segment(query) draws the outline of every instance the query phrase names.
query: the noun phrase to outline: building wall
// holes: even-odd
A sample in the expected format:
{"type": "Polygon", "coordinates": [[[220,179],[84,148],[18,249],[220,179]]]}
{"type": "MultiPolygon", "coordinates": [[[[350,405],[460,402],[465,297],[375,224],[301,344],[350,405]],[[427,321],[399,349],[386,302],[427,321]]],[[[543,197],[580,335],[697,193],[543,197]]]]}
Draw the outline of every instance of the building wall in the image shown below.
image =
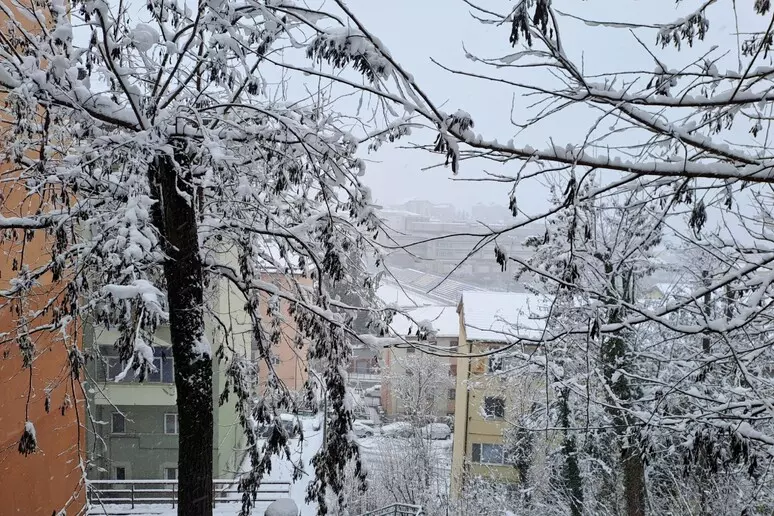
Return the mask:
{"type": "MultiPolygon", "coordinates": [[[[506,419],[514,420],[532,409],[532,405],[544,392],[544,383],[540,377],[517,374],[505,376],[488,374],[489,357],[472,357],[461,357],[457,358],[457,382],[456,413],[452,459],[451,490],[452,496],[460,496],[466,477],[480,476],[498,482],[518,482],[518,472],[511,464],[485,464],[473,461],[473,449],[475,444],[498,444],[507,449],[503,433],[507,428],[506,419]],[[487,397],[504,398],[504,418],[485,417],[484,404],[487,397]]],[[[478,355],[503,345],[501,343],[468,342],[464,321],[464,309],[460,308],[460,351],[468,355],[478,355]]]]}
{"type": "MultiPolygon", "coordinates": [[[[127,468],[129,478],[162,478],[164,468],[177,464],[177,436],[164,435],[164,413],[176,412],[176,388],[173,382],[151,382],[139,383],[132,381],[131,372],[123,382],[115,383],[101,370],[99,361],[91,364],[92,378],[97,380],[93,394],[94,402],[108,424],[97,427],[98,435],[89,436],[89,450],[95,450],[96,467],[89,472],[92,478],[113,478],[115,462],[127,468]],[[110,419],[114,405],[127,413],[127,432],[123,435],[111,434],[110,419]],[[160,446],[154,454],[154,444],[160,446]]],[[[213,358],[213,398],[214,405],[213,466],[215,478],[231,478],[238,471],[244,458],[246,438],[239,423],[236,407],[236,397],[232,395],[226,403],[219,405],[219,398],[225,387],[228,369],[233,358],[253,360],[251,321],[244,310],[245,298],[228,282],[221,280],[207,293],[215,299],[212,307],[218,317],[209,317],[206,321],[206,332],[214,352],[223,344],[224,359],[213,358]],[[228,324],[232,334],[225,343],[221,322],[228,324]]],[[[307,377],[305,349],[292,349],[295,331],[291,324],[283,329],[286,335],[272,351],[280,359],[274,366],[280,379],[292,390],[301,390],[307,377]]],[[[96,329],[87,338],[89,346],[98,346],[103,354],[107,355],[118,337],[118,332],[96,329]]],[[[171,345],[168,326],[160,326],[154,338],[154,347],[167,347],[171,345]]],[[[281,281],[285,278],[280,275],[265,275],[263,281],[281,281]]],[[[286,303],[281,307],[287,322],[293,323],[286,303]]]]}
{"type": "MultiPolygon", "coordinates": [[[[406,375],[406,368],[402,365],[410,361],[412,356],[410,348],[404,346],[398,347],[393,346],[384,348],[381,361],[383,374],[381,394],[382,398],[382,406],[386,415],[393,417],[404,414],[406,409],[395,394],[395,389],[390,384],[392,379],[406,375]]],[[[453,416],[456,408],[454,397],[450,398],[449,390],[456,390],[456,358],[439,357],[439,363],[448,368],[447,373],[449,378],[447,386],[439,388],[431,414],[438,417],[453,416]]],[[[456,349],[458,341],[457,336],[439,336],[433,345],[442,348],[456,349]]],[[[422,353],[418,349],[415,353],[422,353]]],[[[406,381],[411,381],[409,376],[406,381]]]]}
{"type": "MultiPolygon", "coordinates": [[[[77,514],[86,501],[83,481],[82,458],[85,451],[85,415],[82,392],[78,383],[71,381],[68,360],[68,349],[80,345],[77,320],[71,324],[67,343],[62,338],[61,332],[39,332],[33,335],[34,361],[31,368],[24,368],[18,344],[14,337],[19,321],[12,303],[0,296],[0,475],[2,479],[0,515],[37,515],[48,516],[65,508],[69,514],[77,514]],[[26,421],[32,422],[36,431],[38,450],[26,457],[18,452],[18,442],[24,430],[26,421]],[[45,409],[46,392],[50,396],[50,412],[45,409]]],[[[32,270],[50,261],[47,242],[42,231],[35,231],[33,239],[25,241],[23,232],[10,233],[0,229],[0,291],[7,289],[21,266],[29,266],[32,270]]],[[[26,188],[17,188],[7,180],[14,176],[9,164],[0,163],[0,176],[5,180],[0,185],[0,217],[22,216],[36,212],[40,200],[33,198],[23,201],[26,188]]],[[[38,310],[62,289],[62,284],[53,284],[51,274],[45,274],[24,307],[25,312],[38,310]]],[[[31,327],[50,322],[50,313],[42,318],[29,321],[31,327]]],[[[0,25],[6,27],[7,18],[0,14],[0,25]]],[[[8,127],[0,121],[0,132],[8,127]]]]}
{"type": "MultiPolygon", "coordinates": [[[[176,412],[176,387],[172,381],[148,381],[140,383],[135,380],[130,372],[122,382],[114,382],[103,364],[105,359],[114,354],[112,344],[119,337],[117,332],[91,328],[86,337],[89,347],[99,349],[101,359],[90,362],[90,377],[94,380],[92,409],[96,419],[106,423],[95,426],[96,434],[89,434],[89,448],[94,465],[89,472],[90,478],[108,479],[114,478],[115,464],[126,468],[128,478],[163,479],[164,467],[176,467],[178,456],[178,437],[164,433],[164,414],[176,412]],[[126,433],[114,434],[111,430],[111,418],[116,408],[126,415],[126,433]]],[[[244,436],[237,422],[233,401],[218,407],[217,398],[223,387],[225,364],[216,361],[213,365],[215,393],[213,472],[216,478],[230,478],[243,458],[244,436]]],[[[169,330],[168,326],[160,326],[154,336],[153,348],[167,348],[171,357],[169,330]]],[[[214,347],[217,342],[208,325],[209,338],[214,347]]]]}
{"type": "Polygon", "coordinates": [[[177,467],[178,455],[177,434],[165,434],[164,418],[166,413],[176,413],[176,406],[108,405],[97,405],[94,411],[98,420],[108,422],[101,428],[100,439],[94,444],[100,448],[104,439],[104,449],[97,459],[98,473],[95,478],[107,479],[115,478],[115,466],[126,467],[126,479],[163,479],[164,467],[177,467]],[[125,414],[125,433],[114,433],[111,427],[112,415],[118,412],[125,414]]]}

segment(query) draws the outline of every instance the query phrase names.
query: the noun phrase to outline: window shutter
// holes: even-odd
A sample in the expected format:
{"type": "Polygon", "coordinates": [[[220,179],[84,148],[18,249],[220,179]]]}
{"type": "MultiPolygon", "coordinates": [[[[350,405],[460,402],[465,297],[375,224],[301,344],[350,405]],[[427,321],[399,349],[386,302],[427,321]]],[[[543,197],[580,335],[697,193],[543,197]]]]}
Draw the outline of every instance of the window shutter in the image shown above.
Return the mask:
{"type": "Polygon", "coordinates": [[[472,446],[472,462],[476,463],[480,463],[481,459],[481,445],[475,442],[472,446]]]}

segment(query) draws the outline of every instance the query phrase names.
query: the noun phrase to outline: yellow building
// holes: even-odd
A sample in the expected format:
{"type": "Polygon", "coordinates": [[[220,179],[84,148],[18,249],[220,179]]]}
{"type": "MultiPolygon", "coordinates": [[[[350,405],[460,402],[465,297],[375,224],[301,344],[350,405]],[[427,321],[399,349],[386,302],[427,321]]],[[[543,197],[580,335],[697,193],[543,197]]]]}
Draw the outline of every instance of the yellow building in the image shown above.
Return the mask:
{"type": "Polygon", "coordinates": [[[452,496],[458,496],[469,479],[480,477],[496,482],[514,483],[518,481],[518,472],[511,463],[503,435],[511,419],[531,410],[532,404],[544,389],[540,378],[527,376],[517,364],[503,357],[505,351],[535,350],[534,344],[516,343],[516,335],[533,338],[541,334],[544,321],[535,318],[530,314],[541,313],[545,303],[540,297],[530,294],[495,292],[464,292],[458,305],[459,325],[459,350],[462,355],[457,360],[455,423],[451,479],[452,496]]]}

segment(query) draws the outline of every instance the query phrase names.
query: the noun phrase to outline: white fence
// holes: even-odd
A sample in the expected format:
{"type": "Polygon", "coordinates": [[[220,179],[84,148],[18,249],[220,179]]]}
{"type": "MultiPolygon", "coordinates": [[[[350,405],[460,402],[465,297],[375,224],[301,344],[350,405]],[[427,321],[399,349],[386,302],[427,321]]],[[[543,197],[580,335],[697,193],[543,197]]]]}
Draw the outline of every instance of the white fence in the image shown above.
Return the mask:
{"type": "MultiPolygon", "coordinates": [[[[95,507],[106,505],[130,505],[134,509],[136,505],[155,504],[169,504],[173,507],[177,505],[178,484],[177,480],[160,480],[139,479],[135,480],[89,480],[87,492],[89,504],[95,507]]],[[[222,503],[236,503],[242,501],[242,494],[238,489],[238,481],[231,479],[214,479],[213,484],[213,504],[222,503]]],[[[288,497],[290,492],[290,482],[276,481],[263,481],[257,492],[257,502],[272,502],[280,498],[288,497]]]]}

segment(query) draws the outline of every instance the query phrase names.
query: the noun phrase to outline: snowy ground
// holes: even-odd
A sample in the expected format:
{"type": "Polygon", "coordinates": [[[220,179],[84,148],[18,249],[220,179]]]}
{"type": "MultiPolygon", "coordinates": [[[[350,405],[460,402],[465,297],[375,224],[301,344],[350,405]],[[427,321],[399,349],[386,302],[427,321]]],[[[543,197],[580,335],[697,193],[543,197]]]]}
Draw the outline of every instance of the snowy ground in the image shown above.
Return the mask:
{"type": "MultiPolygon", "coordinates": [[[[365,464],[369,468],[379,468],[381,463],[396,451],[398,451],[410,449],[411,444],[408,439],[401,438],[378,436],[360,439],[358,440],[361,448],[361,455],[365,464]]],[[[439,440],[429,441],[431,449],[437,460],[436,465],[443,470],[451,471],[452,439],[447,440],[439,440]]]]}
{"type": "MultiPolygon", "coordinates": [[[[294,460],[303,459],[304,473],[300,479],[291,485],[290,496],[300,507],[302,516],[313,516],[316,512],[316,506],[304,504],[307,486],[312,477],[313,472],[310,465],[311,459],[322,444],[322,430],[314,430],[314,420],[310,418],[302,419],[305,439],[302,447],[297,440],[290,441],[294,460]]],[[[364,462],[369,469],[379,468],[381,462],[397,449],[405,449],[410,445],[407,439],[375,436],[374,437],[359,439],[364,462]]],[[[143,505],[132,509],[126,506],[107,505],[104,509],[95,507],[88,514],[118,516],[122,515],[143,516],[176,516],[177,512],[169,503],[164,505],[143,505]]],[[[430,442],[431,449],[437,454],[439,467],[450,471],[452,447],[452,440],[430,442]]],[[[276,457],[272,461],[272,473],[265,479],[269,481],[285,481],[292,482],[292,469],[291,464],[276,457]]],[[[237,516],[240,507],[239,503],[229,504],[216,504],[214,511],[215,516],[237,516]]],[[[258,503],[251,515],[257,516],[263,515],[268,503],[258,503]]]]}

